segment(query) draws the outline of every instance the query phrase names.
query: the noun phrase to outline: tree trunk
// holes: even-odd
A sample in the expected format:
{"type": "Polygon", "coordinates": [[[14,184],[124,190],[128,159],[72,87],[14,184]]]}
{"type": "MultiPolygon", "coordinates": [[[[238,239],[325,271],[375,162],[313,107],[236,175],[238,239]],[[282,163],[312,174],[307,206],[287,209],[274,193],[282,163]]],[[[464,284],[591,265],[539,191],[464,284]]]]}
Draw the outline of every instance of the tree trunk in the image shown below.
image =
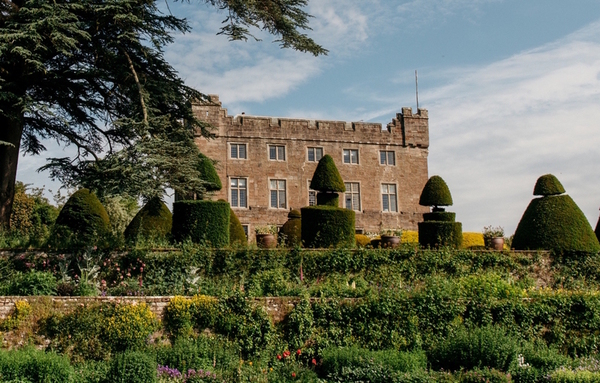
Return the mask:
{"type": "MultiPolygon", "coordinates": [[[[16,176],[19,153],[20,143],[23,131],[23,123],[22,118],[11,118],[11,115],[0,112],[0,141],[8,142],[12,145],[0,144],[0,225],[9,228],[14,196],[16,176]]],[[[3,109],[1,105],[0,109],[3,109]]]]}

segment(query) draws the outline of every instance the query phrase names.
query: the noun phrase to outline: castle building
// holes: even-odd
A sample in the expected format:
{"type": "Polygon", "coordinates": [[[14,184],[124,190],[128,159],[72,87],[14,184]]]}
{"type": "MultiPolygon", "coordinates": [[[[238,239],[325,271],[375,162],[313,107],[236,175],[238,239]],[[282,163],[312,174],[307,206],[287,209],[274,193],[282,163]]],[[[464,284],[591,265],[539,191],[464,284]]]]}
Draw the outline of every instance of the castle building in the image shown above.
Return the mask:
{"type": "Polygon", "coordinates": [[[346,186],[346,192],[340,195],[340,205],[356,212],[356,232],[377,232],[383,228],[401,228],[407,230],[417,230],[417,224],[428,209],[418,204],[420,194],[428,178],[427,158],[429,142],[427,109],[419,109],[414,115],[411,108],[404,108],[384,129],[380,123],[334,121],[238,115],[230,117],[216,95],[210,95],[211,102],[193,105],[194,111],[198,118],[215,126],[215,138],[209,139],[199,136],[194,139],[202,153],[217,161],[216,168],[224,187],[214,197],[227,200],[247,232],[250,240],[254,240],[254,228],[268,224],[281,225],[286,222],[289,210],[316,204],[316,192],[310,189],[310,181],[319,160],[325,154],[332,156],[346,186]]]}

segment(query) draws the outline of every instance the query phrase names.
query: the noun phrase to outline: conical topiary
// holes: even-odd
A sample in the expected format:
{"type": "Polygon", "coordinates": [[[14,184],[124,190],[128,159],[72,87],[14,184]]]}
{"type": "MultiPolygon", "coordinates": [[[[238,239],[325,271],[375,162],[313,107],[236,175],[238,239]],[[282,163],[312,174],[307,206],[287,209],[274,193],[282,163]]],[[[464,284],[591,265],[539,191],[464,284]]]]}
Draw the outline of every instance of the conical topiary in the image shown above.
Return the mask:
{"type": "Polygon", "coordinates": [[[597,238],[585,216],[569,195],[556,195],[557,191],[564,190],[562,186],[554,176],[546,175],[538,179],[534,192],[554,193],[538,198],[534,198],[529,204],[518,225],[511,245],[517,250],[535,250],[539,249],[552,250],[559,252],[571,251],[594,252],[600,251],[600,244],[597,238]]]}
{"type": "Polygon", "coordinates": [[[565,189],[558,179],[552,174],[547,174],[538,178],[534,188],[534,196],[542,196],[557,195],[565,193],[565,189]]]}
{"type": "Polygon", "coordinates": [[[66,228],[73,234],[77,241],[83,243],[106,235],[110,233],[110,222],[109,217],[104,207],[96,196],[87,189],[80,189],[71,196],[60,211],[55,223],[55,232],[60,232],[63,234],[62,230],[66,228]]]}
{"type": "Polygon", "coordinates": [[[205,181],[206,183],[205,187],[207,192],[222,190],[222,184],[214,166],[213,161],[201,153],[199,156],[199,160],[198,169],[201,175],[201,179],[205,181]]]}
{"type": "Polygon", "coordinates": [[[171,232],[172,224],[172,214],[164,202],[158,197],[154,197],[148,201],[140,211],[136,215],[129,224],[125,230],[124,235],[126,240],[131,241],[135,241],[139,236],[148,237],[165,237],[171,232]]]}
{"type": "Polygon", "coordinates": [[[423,189],[420,197],[419,204],[423,206],[432,206],[436,207],[441,206],[451,206],[453,203],[450,191],[446,183],[440,176],[435,175],[430,177],[423,189]]]}
{"type": "Polygon", "coordinates": [[[322,192],[345,192],[345,184],[337,168],[333,159],[330,155],[325,155],[320,160],[314,173],[311,181],[310,188],[322,192]]]}

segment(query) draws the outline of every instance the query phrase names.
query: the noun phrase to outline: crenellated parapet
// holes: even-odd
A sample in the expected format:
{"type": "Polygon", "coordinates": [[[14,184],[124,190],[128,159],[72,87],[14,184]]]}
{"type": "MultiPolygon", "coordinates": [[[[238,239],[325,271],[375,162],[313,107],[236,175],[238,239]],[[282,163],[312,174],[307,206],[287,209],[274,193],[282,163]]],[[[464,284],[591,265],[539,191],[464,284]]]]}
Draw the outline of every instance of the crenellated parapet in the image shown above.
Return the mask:
{"type": "Polygon", "coordinates": [[[383,128],[382,124],[362,121],[352,122],[328,120],[303,119],[242,115],[230,116],[219,100],[218,95],[210,95],[210,101],[196,104],[192,107],[198,118],[211,124],[217,129],[214,133],[221,137],[271,138],[282,139],[292,138],[303,140],[363,143],[375,143],[396,146],[428,148],[429,144],[428,123],[428,110],[419,108],[414,115],[411,108],[402,108],[402,113],[398,113],[394,119],[383,128]]]}

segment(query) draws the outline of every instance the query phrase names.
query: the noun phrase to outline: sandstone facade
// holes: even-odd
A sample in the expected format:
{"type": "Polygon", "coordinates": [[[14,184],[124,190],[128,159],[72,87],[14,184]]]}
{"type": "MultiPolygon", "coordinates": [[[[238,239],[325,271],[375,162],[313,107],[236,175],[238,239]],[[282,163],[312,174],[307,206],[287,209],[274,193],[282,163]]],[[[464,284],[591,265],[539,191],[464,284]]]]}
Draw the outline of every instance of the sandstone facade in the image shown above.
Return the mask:
{"type": "Polygon", "coordinates": [[[397,228],[416,230],[417,224],[428,209],[418,204],[420,193],[428,178],[427,158],[429,142],[427,109],[419,109],[415,115],[410,108],[404,108],[384,129],[379,123],[331,121],[251,116],[245,115],[230,116],[220,103],[218,96],[212,95],[210,103],[194,105],[194,111],[198,117],[214,126],[216,138],[208,140],[199,136],[195,139],[202,153],[218,162],[216,167],[224,187],[214,197],[227,200],[248,232],[250,241],[254,239],[254,228],[260,225],[285,223],[290,209],[298,209],[313,203],[314,193],[308,187],[320,156],[327,154],[332,156],[347,186],[347,193],[340,195],[341,206],[356,210],[356,228],[358,232],[377,232],[382,228],[397,228]]]}

